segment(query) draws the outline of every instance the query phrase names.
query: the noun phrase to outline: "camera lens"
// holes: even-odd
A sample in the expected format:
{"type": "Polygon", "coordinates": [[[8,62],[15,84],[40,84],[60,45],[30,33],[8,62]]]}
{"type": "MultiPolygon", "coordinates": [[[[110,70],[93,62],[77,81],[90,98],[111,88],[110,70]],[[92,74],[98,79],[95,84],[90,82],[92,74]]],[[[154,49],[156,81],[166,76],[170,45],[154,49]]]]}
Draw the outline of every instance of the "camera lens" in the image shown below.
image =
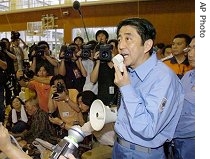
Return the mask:
{"type": "Polygon", "coordinates": [[[102,52],[102,56],[101,54],[102,58],[108,58],[108,52],[107,53],[106,51],[102,52]]]}

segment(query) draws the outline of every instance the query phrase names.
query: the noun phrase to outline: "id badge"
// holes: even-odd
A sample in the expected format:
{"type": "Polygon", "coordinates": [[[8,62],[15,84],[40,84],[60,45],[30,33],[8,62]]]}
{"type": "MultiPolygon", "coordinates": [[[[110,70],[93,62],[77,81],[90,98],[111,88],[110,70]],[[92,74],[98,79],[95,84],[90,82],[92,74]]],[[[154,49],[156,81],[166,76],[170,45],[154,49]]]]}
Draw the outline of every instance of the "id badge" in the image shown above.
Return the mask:
{"type": "Polygon", "coordinates": [[[109,89],[109,94],[114,94],[114,86],[110,86],[109,89]]]}

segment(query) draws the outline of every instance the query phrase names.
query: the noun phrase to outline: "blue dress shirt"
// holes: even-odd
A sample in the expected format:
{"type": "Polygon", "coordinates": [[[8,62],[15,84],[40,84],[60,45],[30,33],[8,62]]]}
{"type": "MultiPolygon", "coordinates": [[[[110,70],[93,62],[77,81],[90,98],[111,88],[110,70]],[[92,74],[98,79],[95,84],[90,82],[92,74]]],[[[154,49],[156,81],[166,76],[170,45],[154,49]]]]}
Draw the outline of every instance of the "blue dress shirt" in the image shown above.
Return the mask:
{"type": "Polygon", "coordinates": [[[154,148],[161,146],[166,140],[170,140],[173,138],[176,126],[178,122],[182,109],[183,105],[184,97],[183,89],[180,81],[175,73],[167,66],[159,60],[157,59],[156,54],[152,54],[152,56],[146,61],[135,69],[129,69],[130,84],[119,88],[122,95],[121,103],[120,107],[118,111],[118,115],[117,119],[115,123],[115,130],[118,135],[124,139],[135,144],[147,147],[154,148]]]}
{"type": "Polygon", "coordinates": [[[185,138],[194,137],[195,135],[195,70],[191,70],[186,73],[181,80],[182,83],[184,88],[185,96],[184,105],[182,111],[181,116],[178,123],[175,133],[174,138],[185,138]]]}

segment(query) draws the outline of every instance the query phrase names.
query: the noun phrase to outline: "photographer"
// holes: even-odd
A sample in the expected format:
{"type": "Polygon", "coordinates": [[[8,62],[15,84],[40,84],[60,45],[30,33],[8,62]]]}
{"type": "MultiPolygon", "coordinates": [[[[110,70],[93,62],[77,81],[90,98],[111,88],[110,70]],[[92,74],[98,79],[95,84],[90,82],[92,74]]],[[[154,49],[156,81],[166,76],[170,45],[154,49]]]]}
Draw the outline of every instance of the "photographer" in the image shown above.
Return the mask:
{"type": "Polygon", "coordinates": [[[11,45],[10,49],[12,53],[13,52],[16,56],[16,58],[14,62],[15,71],[20,70],[18,69],[23,69],[24,52],[23,49],[27,46],[25,42],[20,38],[20,33],[15,31],[12,31],[11,34],[11,45]],[[20,46],[20,42],[22,42],[23,46],[23,48],[20,46]]]}
{"type": "Polygon", "coordinates": [[[37,45],[35,44],[29,49],[30,51],[29,56],[29,60],[33,61],[32,62],[31,66],[31,70],[35,71],[38,65],[45,63],[49,69],[49,75],[51,75],[52,76],[57,74],[58,68],[58,60],[51,56],[51,52],[49,46],[49,44],[45,41],[39,41],[37,45]]]}
{"type": "Polygon", "coordinates": [[[76,101],[76,97],[78,93],[79,92],[75,89],[67,89],[64,81],[64,77],[63,76],[58,74],[58,75],[52,77],[51,81],[50,82],[51,89],[50,91],[48,104],[50,116],[50,118],[49,118],[52,123],[60,126],[60,132],[62,132],[62,136],[66,136],[67,135],[67,131],[63,131],[65,128],[66,124],[70,125],[71,126],[75,124],[82,125],[84,124],[84,122],[82,114],[76,101]],[[57,111],[59,115],[55,115],[57,111]]]}
{"type": "Polygon", "coordinates": [[[63,45],[61,48],[59,57],[61,61],[58,73],[65,77],[66,88],[69,89],[73,88],[78,90],[78,92],[81,92],[83,89],[84,84],[86,79],[87,73],[83,65],[82,60],[80,56],[81,54],[81,49],[79,52],[79,48],[77,44],[73,43],[72,42],[69,46],[63,45]]]}
{"type": "MultiPolygon", "coordinates": [[[[14,145],[12,143],[10,139],[10,134],[9,134],[7,129],[1,124],[0,125],[0,150],[4,152],[3,153],[9,158],[12,159],[32,159],[32,157],[31,157],[14,145]]],[[[72,154],[68,154],[68,159],[76,159],[72,154]]],[[[63,156],[60,156],[59,159],[67,159],[63,156]]]]}
{"type": "Polygon", "coordinates": [[[11,96],[16,95],[18,95],[19,91],[18,89],[17,82],[15,74],[14,61],[17,59],[14,53],[10,51],[10,43],[8,39],[7,38],[3,38],[0,40],[4,43],[5,47],[3,50],[3,51],[5,54],[6,59],[7,63],[7,69],[5,70],[7,74],[7,81],[5,85],[5,95],[6,105],[8,106],[10,103],[11,96]]]}
{"type": "Polygon", "coordinates": [[[113,52],[113,46],[110,44],[104,44],[108,39],[108,34],[104,29],[103,31],[99,30],[96,34],[96,40],[99,42],[103,42],[104,43],[98,46],[96,46],[96,51],[94,57],[95,61],[95,65],[90,77],[91,82],[94,83],[98,82],[98,98],[106,105],[118,104],[117,103],[117,97],[118,89],[116,85],[114,83],[114,74],[115,72],[113,63],[111,60],[114,55],[115,57],[115,52],[113,52]],[[99,46],[99,50],[98,48],[99,46]]]}
{"type": "Polygon", "coordinates": [[[93,84],[90,80],[90,75],[94,67],[94,58],[93,60],[94,54],[94,49],[97,44],[97,41],[96,40],[92,40],[86,43],[86,44],[82,46],[82,50],[81,55],[80,55],[82,59],[82,63],[84,67],[87,72],[86,80],[84,85],[83,87],[83,91],[87,90],[91,90],[92,91],[96,94],[98,94],[98,83],[93,84]]]}
{"type": "Polygon", "coordinates": [[[5,56],[5,53],[3,51],[3,42],[0,42],[0,122],[4,122],[4,108],[5,110],[4,105],[4,86],[6,82],[5,80],[6,76],[6,72],[5,71],[7,68],[7,64],[5,56]]]}

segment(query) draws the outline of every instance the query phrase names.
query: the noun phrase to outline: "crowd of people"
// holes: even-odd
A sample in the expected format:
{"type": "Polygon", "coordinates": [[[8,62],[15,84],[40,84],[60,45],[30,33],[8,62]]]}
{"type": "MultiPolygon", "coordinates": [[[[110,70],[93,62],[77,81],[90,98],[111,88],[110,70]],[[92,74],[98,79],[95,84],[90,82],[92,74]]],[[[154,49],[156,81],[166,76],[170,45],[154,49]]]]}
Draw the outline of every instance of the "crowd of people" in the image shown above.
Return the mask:
{"type": "Polygon", "coordinates": [[[0,149],[10,158],[30,158],[34,155],[33,151],[27,155],[12,144],[10,140],[10,134],[14,135],[22,147],[28,150],[33,150],[32,143],[36,137],[55,145],[68,134],[68,130],[75,125],[84,132],[86,137],[82,143],[77,156],[70,155],[68,159],[77,158],[85,159],[98,158],[126,159],[131,158],[137,159],[142,158],[157,159],[195,159],[195,38],[185,34],[178,34],[173,37],[171,44],[155,43],[156,31],[152,23],[146,19],[140,18],[129,18],[121,21],[117,27],[117,39],[109,39],[108,31],[102,30],[97,31],[94,39],[85,43],[82,37],[77,37],[68,45],[64,45],[60,48],[59,59],[52,57],[49,45],[45,40],[29,48],[15,31],[10,42],[6,37],[0,40],[0,121],[0,149]],[[90,107],[96,99],[101,100],[106,107],[117,107],[117,120],[107,124],[98,132],[93,129],[89,120],[90,107]],[[116,54],[123,55],[123,73],[116,64],[111,61],[116,54]],[[24,60],[24,49],[28,50],[29,61],[24,60]],[[21,41],[23,44],[23,48],[19,46],[21,41]]]}

